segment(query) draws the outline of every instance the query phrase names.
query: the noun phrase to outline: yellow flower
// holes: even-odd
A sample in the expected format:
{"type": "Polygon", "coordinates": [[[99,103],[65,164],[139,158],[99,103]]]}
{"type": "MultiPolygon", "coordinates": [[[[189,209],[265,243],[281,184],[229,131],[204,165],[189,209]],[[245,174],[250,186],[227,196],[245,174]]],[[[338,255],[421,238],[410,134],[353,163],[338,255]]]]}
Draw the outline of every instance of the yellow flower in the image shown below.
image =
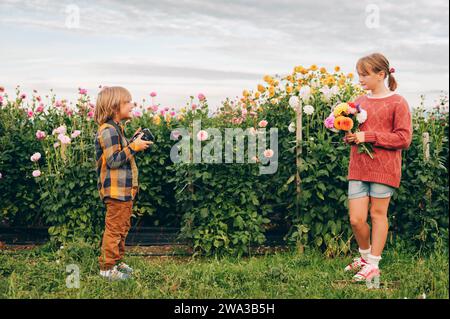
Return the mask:
{"type": "Polygon", "coordinates": [[[251,94],[246,90],[243,91],[243,96],[246,97],[247,97],[251,94]]]}
{"type": "Polygon", "coordinates": [[[312,66],[311,64],[310,70],[315,71],[318,69],[317,65],[313,64],[312,66]]]}
{"type": "Polygon", "coordinates": [[[153,123],[156,125],[160,125],[161,121],[161,118],[157,115],[153,117],[153,123]]]}
{"type": "Polygon", "coordinates": [[[179,114],[177,118],[180,122],[181,121],[184,119],[184,116],[180,115],[179,114]]]}
{"type": "Polygon", "coordinates": [[[257,100],[259,98],[261,93],[258,91],[254,93],[256,94],[254,95],[257,100]]]}
{"type": "Polygon", "coordinates": [[[263,79],[266,83],[270,84],[274,83],[272,82],[274,81],[272,77],[268,75],[265,75],[263,79]]]}
{"type": "Polygon", "coordinates": [[[269,88],[269,97],[273,97],[275,94],[275,87],[271,86],[269,88]]]}
{"type": "Polygon", "coordinates": [[[336,71],[334,72],[339,72],[340,71],[340,67],[339,66],[335,66],[334,70],[336,71]]]}
{"type": "Polygon", "coordinates": [[[325,67],[321,67],[320,70],[321,73],[323,74],[327,73],[327,71],[325,67]]]}
{"type": "Polygon", "coordinates": [[[291,86],[287,86],[286,88],[286,92],[290,94],[291,92],[292,94],[293,88],[292,86],[291,86]]]}
{"type": "Polygon", "coordinates": [[[342,103],[338,105],[337,105],[333,112],[335,117],[336,118],[344,114],[348,114],[348,110],[349,106],[347,103],[342,103]]]}
{"type": "Polygon", "coordinates": [[[181,113],[185,113],[186,112],[186,108],[184,107],[183,106],[180,110],[181,113]]]}
{"type": "Polygon", "coordinates": [[[294,72],[297,73],[301,73],[303,69],[303,67],[301,66],[297,66],[294,68],[294,72]]]}
{"type": "Polygon", "coordinates": [[[354,76],[353,73],[349,73],[347,76],[347,78],[352,79],[353,79],[354,76]]]}
{"type": "Polygon", "coordinates": [[[288,75],[286,78],[287,81],[292,82],[294,81],[294,79],[292,75],[288,75]]]}
{"type": "Polygon", "coordinates": [[[344,79],[341,78],[341,80],[340,78],[338,82],[339,86],[343,87],[341,86],[344,86],[346,81],[345,82],[345,77],[344,79]]]}
{"type": "Polygon", "coordinates": [[[274,80],[273,83],[273,84],[275,87],[279,85],[279,81],[278,80],[274,80]]]}
{"type": "Polygon", "coordinates": [[[266,89],[263,85],[260,84],[259,83],[257,88],[260,93],[264,93],[266,89]]]}

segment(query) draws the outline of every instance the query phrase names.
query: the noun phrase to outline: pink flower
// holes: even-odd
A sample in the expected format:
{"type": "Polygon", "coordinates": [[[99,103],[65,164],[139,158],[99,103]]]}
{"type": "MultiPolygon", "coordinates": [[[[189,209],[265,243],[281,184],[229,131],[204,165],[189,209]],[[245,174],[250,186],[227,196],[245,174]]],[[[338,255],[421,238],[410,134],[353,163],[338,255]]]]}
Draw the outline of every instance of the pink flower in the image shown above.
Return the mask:
{"type": "Polygon", "coordinates": [[[41,176],[41,171],[39,170],[35,170],[32,172],[32,176],[34,177],[38,177],[41,176]]]}
{"type": "Polygon", "coordinates": [[[142,117],[143,114],[141,110],[138,109],[134,109],[133,112],[133,116],[136,117],[142,117]]]}
{"type": "Polygon", "coordinates": [[[27,113],[28,118],[29,118],[33,117],[34,113],[32,110],[28,110],[27,113]]]}
{"type": "Polygon", "coordinates": [[[38,102],[41,102],[41,97],[39,96],[37,96],[36,99],[38,102]]]}
{"type": "Polygon", "coordinates": [[[265,120],[261,120],[258,125],[263,128],[267,126],[268,122],[265,120]]]}
{"type": "Polygon", "coordinates": [[[160,111],[161,116],[164,116],[165,115],[165,111],[163,110],[160,111]]]}
{"type": "Polygon", "coordinates": [[[197,106],[196,104],[192,104],[191,108],[192,106],[192,110],[194,110],[198,107],[197,106]]]}
{"type": "Polygon", "coordinates": [[[208,139],[208,135],[207,131],[201,130],[197,133],[197,139],[200,141],[206,141],[204,140],[208,139]]]}
{"type": "Polygon", "coordinates": [[[59,101],[59,100],[55,102],[55,107],[61,107],[63,105],[62,101],[59,101]]]}
{"type": "Polygon", "coordinates": [[[87,115],[89,118],[93,118],[94,116],[94,111],[89,111],[87,115]]]}
{"type": "Polygon", "coordinates": [[[81,133],[81,131],[79,130],[75,130],[71,135],[72,138],[74,138],[78,137],[81,133]]]}
{"type": "Polygon", "coordinates": [[[87,90],[85,89],[79,88],[79,94],[82,95],[86,95],[87,94],[87,90]]]}
{"type": "Polygon", "coordinates": [[[199,101],[204,101],[206,98],[204,94],[203,93],[199,93],[198,96],[199,101]]]}
{"type": "Polygon", "coordinates": [[[172,116],[175,116],[176,112],[174,111],[170,112],[171,117],[172,116]]]}
{"type": "Polygon", "coordinates": [[[169,107],[165,107],[164,109],[166,112],[169,111],[170,108],[169,107]]]}
{"type": "Polygon", "coordinates": [[[2,179],[3,175],[2,177],[2,173],[0,173],[0,179],[2,179]]]}
{"type": "Polygon", "coordinates": [[[58,140],[62,143],[61,144],[67,145],[65,144],[70,144],[71,142],[71,138],[64,134],[59,134],[58,136],[58,140]]]}
{"type": "Polygon", "coordinates": [[[2,104],[3,100],[3,96],[0,95],[0,104],[2,104]]]}
{"type": "Polygon", "coordinates": [[[63,125],[53,130],[52,134],[65,134],[67,131],[67,129],[65,125],[63,125]]]}
{"type": "Polygon", "coordinates": [[[155,92],[151,92],[150,95],[152,97],[156,97],[157,95],[157,93],[155,92]]]}
{"type": "Polygon", "coordinates": [[[45,105],[41,104],[37,107],[36,112],[39,113],[40,113],[44,111],[44,106],[45,105]]]}
{"type": "Polygon", "coordinates": [[[32,162],[36,162],[39,161],[40,157],[41,159],[41,154],[38,152],[37,152],[33,154],[30,159],[32,162]]]}
{"type": "Polygon", "coordinates": [[[264,155],[266,158],[270,158],[273,157],[274,153],[274,151],[270,149],[268,149],[264,151],[264,155]]]}
{"type": "Polygon", "coordinates": [[[246,116],[248,112],[246,108],[243,108],[241,111],[242,116],[245,117],[246,116]]]}
{"type": "Polygon", "coordinates": [[[181,134],[181,132],[177,130],[176,130],[172,132],[172,137],[177,140],[178,140],[178,139],[181,134]]]}
{"type": "Polygon", "coordinates": [[[334,128],[334,124],[335,118],[333,112],[329,117],[325,119],[324,124],[326,128],[330,129],[334,128]]]}
{"type": "Polygon", "coordinates": [[[20,99],[24,100],[25,98],[26,100],[26,95],[27,94],[23,93],[20,95],[20,99]]]}
{"type": "Polygon", "coordinates": [[[73,110],[69,107],[65,109],[66,116],[67,114],[69,117],[73,115],[73,110]]]}
{"type": "Polygon", "coordinates": [[[59,142],[55,142],[53,145],[54,148],[56,148],[60,146],[60,143],[59,142]]]}
{"type": "Polygon", "coordinates": [[[252,116],[257,116],[257,113],[255,111],[251,111],[248,113],[252,116]]]}
{"type": "Polygon", "coordinates": [[[38,140],[42,140],[45,139],[46,135],[47,134],[43,131],[38,130],[36,133],[36,137],[38,140]]]}
{"type": "Polygon", "coordinates": [[[154,105],[152,106],[151,107],[151,108],[153,112],[157,112],[158,110],[158,105],[154,105]]]}

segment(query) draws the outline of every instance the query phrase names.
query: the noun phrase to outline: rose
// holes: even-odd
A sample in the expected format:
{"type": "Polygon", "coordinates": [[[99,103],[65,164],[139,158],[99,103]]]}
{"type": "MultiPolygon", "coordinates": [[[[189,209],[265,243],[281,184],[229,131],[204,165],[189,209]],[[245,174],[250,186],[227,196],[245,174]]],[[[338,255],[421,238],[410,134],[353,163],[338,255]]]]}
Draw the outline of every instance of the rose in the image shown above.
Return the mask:
{"type": "Polygon", "coordinates": [[[274,153],[274,151],[270,149],[266,149],[263,154],[264,154],[264,157],[269,158],[273,157],[274,153]]]}
{"type": "Polygon", "coordinates": [[[32,176],[34,177],[38,177],[41,176],[41,171],[39,170],[35,170],[32,172],[32,176]]]}
{"type": "Polygon", "coordinates": [[[152,98],[156,97],[157,95],[157,93],[155,92],[151,92],[150,95],[152,98]]]}
{"type": "Polygon", "coordinates": [[[41,159],[41,154],[38,152],[34,153],[30,158],[30,159],[32,162],[36,162],[39,161],[40,157],[41,159]]]}
{"type": "Polygon", "coordinates": [[[206,98],[204,94],[203,93],[199,93],[198,96],[199,101],[204,101],[206,98]]]}
{"type": "Polygon", "coordinates": [[[81,131],[79,130],[75,130],[71,135],[72,138],[74,138],[78,137],[81,133],[81,131]]]}
{"type": "Polygon", "coordinates": [[[200,130],[197,134],[197,139],[200,141],[204,141],[208,139],[208,135],[207,131],[203,130],[200,130]]]}
{"type": "Polygon", "coordinates": [[[263,128],[264,128],[268,125],[268,121],[264,120],[261,120],[258,125],[263,128]]]}
{"type": "Polygon", "coordinates": [[[79,88],[79,94],[82,95],[86,95],[87,94],[87,90],[85,89],[79,88]]]}
{"type": "Polygon", "coordinates": [[[47,134],[43,131],[38,130],[36,133],[36,137],[38,140],[42,140],[45,139],[46,135],[47,134]]]}

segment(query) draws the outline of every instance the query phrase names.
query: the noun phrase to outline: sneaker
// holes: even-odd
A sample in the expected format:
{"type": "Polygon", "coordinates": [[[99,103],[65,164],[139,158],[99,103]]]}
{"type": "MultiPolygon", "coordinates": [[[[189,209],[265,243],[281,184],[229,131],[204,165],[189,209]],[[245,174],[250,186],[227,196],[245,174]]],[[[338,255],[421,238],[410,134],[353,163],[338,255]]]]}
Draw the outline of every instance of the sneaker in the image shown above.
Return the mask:
{"type": "Polygon", "coordinates": [[[117,264],[117,269],[121,272],[125,273],[126,274],[132,274],[134,270],[130,266],[123,262],[121,262],[118,266],[117,264]]]}
{"type": "Polygon", "coordinates": [[[378,267],[370,264],[366,264],[357,274],[353,276],[353,281],[358,282],[364,281],[369,282],[371,282],[376,276],[377,281],[379,281],[380,273],[380,271],[378,267]]]}
{"type": "Polygon", "coordinates": [[[117,266],[114,266],[112,269],[104,271],[101,270],[99,275],[111,281],[124,280],[129,279],[129,275],[125,273],[120,272],[117,268],[117,266]]]}
{"type": "Polygon", "coordinates": [[[362,257],[356,257],[358,258],[354,258],[352,263],[351,263],[345,267],[344,271],[348,272],[349,271],[358,271],[363,267],[368,264],[362,257]]]}

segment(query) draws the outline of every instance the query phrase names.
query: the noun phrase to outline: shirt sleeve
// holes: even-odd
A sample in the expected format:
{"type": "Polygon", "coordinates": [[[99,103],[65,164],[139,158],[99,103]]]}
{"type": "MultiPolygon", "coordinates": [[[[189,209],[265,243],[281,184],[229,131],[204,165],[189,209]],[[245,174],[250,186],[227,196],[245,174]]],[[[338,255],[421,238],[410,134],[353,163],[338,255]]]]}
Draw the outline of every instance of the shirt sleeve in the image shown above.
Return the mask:
{"type": "Polygon", "coordinates": [[[126,163],[134,156],[136,152],[132,144],[130,144],[121,151],[120,150],[119,136],[115,128],[108,127],[103,130],[99,136],[99,141],[104,153],[106,158],[106,162],[107,166],[111,169],[118,168],[126,163]]]}
{"type": "Polygon", "coordinates": [[[391,133],[385,132],[365,131],[365,141],[371,143],[377,147],[382,147],[388,149],[406,149],[410,146],[412,139],[412,123],[410,110],[407,102],[403,99],[400,103],[397,104],[394,110],[393,129],[391,133]]]}

